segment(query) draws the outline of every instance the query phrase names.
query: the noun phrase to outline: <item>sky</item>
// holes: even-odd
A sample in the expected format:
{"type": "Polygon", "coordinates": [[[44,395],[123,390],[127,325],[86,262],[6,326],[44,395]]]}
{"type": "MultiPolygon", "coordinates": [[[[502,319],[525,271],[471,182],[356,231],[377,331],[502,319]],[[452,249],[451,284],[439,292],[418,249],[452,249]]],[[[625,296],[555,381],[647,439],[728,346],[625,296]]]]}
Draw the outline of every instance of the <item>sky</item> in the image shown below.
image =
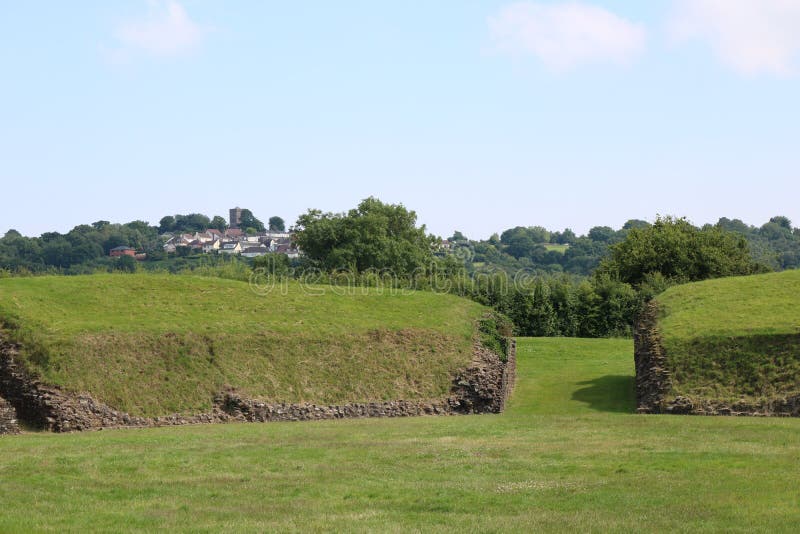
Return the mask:
{"type": "Polygon", "coordinates": [[[685,216],[698,225],[726,216],[758,225],[781,213],[800,223],[800,0],[614,0],[578,1],[412,0],[401,2],[350,1],[86,0],[75,2],[0,0],[0,234],[11,228],[31,236],[101,220],[158,222],[163,215],[196,212],[227,217],[229,207],[245,207],[263,220],[278,214],[290,224],[309,208],[341,213],[370,196],[411,208],[430,232],[447,238],[456,229],[477,240],[511,227],[536,225],[585,233],[592,226],[620,227],[627,219],[653,220],[658,214],[685,216]]]}

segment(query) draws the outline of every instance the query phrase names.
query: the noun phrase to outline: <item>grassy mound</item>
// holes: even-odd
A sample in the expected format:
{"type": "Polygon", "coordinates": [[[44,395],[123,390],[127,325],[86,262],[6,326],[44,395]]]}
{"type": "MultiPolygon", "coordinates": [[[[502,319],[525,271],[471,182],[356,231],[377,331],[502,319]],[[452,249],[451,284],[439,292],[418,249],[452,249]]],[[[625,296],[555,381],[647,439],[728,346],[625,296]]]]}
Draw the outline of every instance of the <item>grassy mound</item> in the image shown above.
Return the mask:
{"type": "Polygon", "coordinates": [[[255,294],[247,283],[203,277],[140,274],[0,279],[0,318],[6,335],[21,345],[21,361],[44,381],[74,392],[88,392],[101,402],[135,415],[152,416],[174,413],[195,413],[209,410],[215,393],[233,386],[246,396],[277,402],[343,403],[352,401],[437,398],[448,393],[453,372],[470,363],[475,321],[485,309],[465,299],[426,292],[408,292],[401,295],[324,287],[304,288],[293,282],[266,295],[255,294]]]}
{"type": "Polygon", "coordinates": [[[672,374],[672,395],[726,402],[738,401],[757,402],[800,394],[800,270],[780,273],[719,279],[673,287],[657,298],[661,314],[659,321],[669,370],[672,374]]]}

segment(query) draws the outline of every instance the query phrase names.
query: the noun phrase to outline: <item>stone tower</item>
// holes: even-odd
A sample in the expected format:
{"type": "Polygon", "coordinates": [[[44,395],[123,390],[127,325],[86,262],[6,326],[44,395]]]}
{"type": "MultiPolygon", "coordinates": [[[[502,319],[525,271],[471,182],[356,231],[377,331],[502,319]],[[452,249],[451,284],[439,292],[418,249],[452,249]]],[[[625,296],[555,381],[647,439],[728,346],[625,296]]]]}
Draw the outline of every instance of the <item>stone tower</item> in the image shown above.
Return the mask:
{"type": "Polygon", "coordinates": [[[242,208],[236,207],[229,210],[229,227],[233,229],[238,229],[241,222],[241,218],[242,208]]]}

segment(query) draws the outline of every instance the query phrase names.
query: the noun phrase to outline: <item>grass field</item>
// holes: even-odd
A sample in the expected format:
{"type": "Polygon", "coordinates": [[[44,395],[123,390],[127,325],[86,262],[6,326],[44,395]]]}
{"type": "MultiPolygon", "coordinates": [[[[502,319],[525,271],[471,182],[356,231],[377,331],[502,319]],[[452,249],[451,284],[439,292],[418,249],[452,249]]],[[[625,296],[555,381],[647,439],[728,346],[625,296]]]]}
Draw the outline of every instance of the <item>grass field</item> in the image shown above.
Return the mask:
{"type": "Polygon", "coordinates": [[[429,292],[407,292],[401,295],[326,287],[304,288],[294,281],[265,295],[255,293],[245,282],[179,275],[117,275],[0,279],[0,321],[17,326],[5,330],[23,345],[22,359],[46,381],[76,392],[86,392],[115,408],[145,416],[209,411],[214,395],[227,386],[235,386],[243,395],[272,401],[334,403],[354,401],[439,398],[449,393],[453,372],[471,361],[475,321],[485,308],[465,299],[429,292]]]}
{"type": "Polygon", "coordinates": [[[404,532],[416,530],[480,532],[571,531],[795,532],[800,519],[800,421],[791,419],[717,418],[633,415],[632,345],[624,340],[528,339],[518,342],[518,385],[506,414],[496,415],[229,425],[110,431],[68,435],[36,434],[0,437],[0,531],[154,530],[215,531],[313,530],[404,532]]]}
{"type": "Polygon", "coordinates": [[[668,360],[673,376],[673,394],[724,400],[762,400],[800,393],[800,270],[752,276],[725,278],[677,286],[656,297],[662,311],[659,323],[668,360]]]}
{"type": "Polygon", "coordinates": [[[569,248],[569,244],[557,244],[547,243],[543,245],[547,251],[554,251],[558,252],[563,253],[569,248]]]}

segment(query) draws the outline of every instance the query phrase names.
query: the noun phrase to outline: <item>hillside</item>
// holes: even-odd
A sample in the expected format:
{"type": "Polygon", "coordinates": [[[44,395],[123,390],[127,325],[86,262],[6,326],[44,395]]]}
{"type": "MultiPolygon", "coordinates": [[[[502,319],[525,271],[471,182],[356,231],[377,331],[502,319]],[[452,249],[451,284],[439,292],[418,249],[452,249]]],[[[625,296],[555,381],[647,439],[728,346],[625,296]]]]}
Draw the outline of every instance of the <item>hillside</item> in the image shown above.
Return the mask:
{"type": "Polygon", "coordinates": [[[714,411],[714,405],[742,406],[744,411],[771,412],[777,404],[785,404],[800,393],[800,270],[769,274],[718,279],[678,286],[665,292],[655,300],[658,311],[657,326],[661,337],[666,367],[670,375],[670,389],[665,400],[686,397],[696,406],[705,404],[711,407],[700,411],[714,411]]]}
{"type": "Polygon", "coordinates": [[[337,294],[330,288],[304,288],[295,282],[264,295],[255,294],[246,283],[205,277],[139,274],[0,279],[0,312],[5,336],[21,345],[20,361],[44,382],[74,393],[87,392],[96,400],[133,415],[150,417],[174,413],[198,413],[210,409],[214,395],[231,387],[247,397],[276,402],[340,403],[353,401],[438,398],[449,393],[453,372],[470,363],[475,322],[484,308],[465,299],[426,292],[408,292],[402,295],[380,294],[359,289],[353,294],[337,294]]]}

